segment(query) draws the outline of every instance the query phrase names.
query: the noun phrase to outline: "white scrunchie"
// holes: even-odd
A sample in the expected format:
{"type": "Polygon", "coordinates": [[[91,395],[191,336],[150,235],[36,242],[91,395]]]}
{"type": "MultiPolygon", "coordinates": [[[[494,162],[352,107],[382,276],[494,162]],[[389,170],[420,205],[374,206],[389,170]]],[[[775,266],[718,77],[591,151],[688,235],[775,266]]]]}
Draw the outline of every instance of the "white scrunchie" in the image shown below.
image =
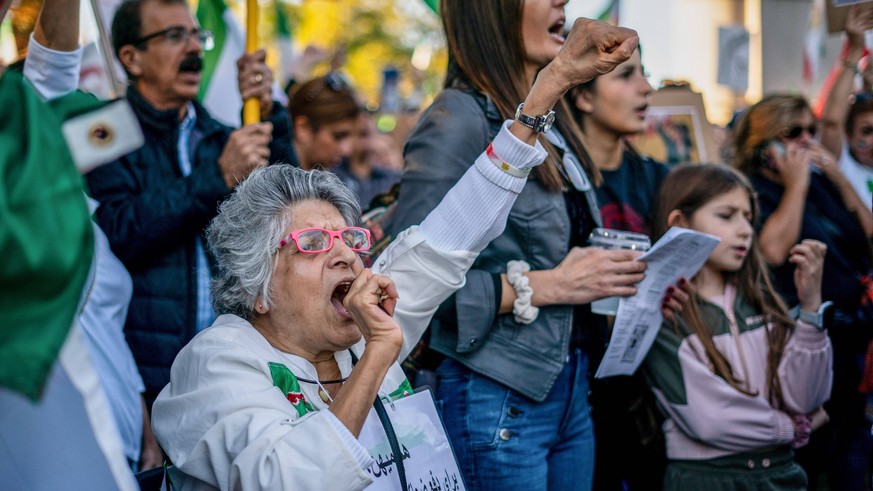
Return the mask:
{"type": "Polygon", "coordinates": [[[531,270],[530,265],[524,261],[509,261],[507,264],[507,280],[512,286],[516,293],[517,298],[513,303],[513,313],[515,321],[524,324],[531,324],[537,317],[539,312],[538,308],[531,305],[533,291],[529,284],[528,277],[522,274],[531,270]]]}

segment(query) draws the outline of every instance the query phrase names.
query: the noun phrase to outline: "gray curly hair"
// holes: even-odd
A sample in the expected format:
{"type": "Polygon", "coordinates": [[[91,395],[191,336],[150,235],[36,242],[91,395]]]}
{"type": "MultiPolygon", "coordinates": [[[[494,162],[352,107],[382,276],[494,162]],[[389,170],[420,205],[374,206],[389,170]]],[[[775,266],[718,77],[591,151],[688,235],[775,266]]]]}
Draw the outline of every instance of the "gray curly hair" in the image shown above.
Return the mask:
{"type": "Polygon", "coordinates": [[[257,298],[267,307],[271,306],[271,283],[276,264],[274,253],[293,217],[291,207],[305,200],[319,200],[334,205],[349,226],[361,226],[361,212],[355,196],[333,173],[317,170],[306,171],[284,164],[265,167],[252,172],[220,206],[218,215],[213,219],[206,231],[208,245],[217,261],[218,273],[212,281],[213,304],[218,314],[234,314],[251,322],[255,316],[254,304],[257,298]]]}

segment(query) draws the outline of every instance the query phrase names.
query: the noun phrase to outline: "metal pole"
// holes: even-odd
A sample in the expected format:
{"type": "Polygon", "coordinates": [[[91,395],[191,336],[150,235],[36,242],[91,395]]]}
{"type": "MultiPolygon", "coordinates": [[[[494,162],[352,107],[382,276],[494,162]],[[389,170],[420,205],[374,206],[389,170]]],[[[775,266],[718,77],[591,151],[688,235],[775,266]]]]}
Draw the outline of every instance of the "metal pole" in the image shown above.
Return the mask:
{"type": "Polygon", "coordinates": [[[110,96],[114,98],[123,96],[125,92],[125,87],[116,75],[115,66],[114,52],[103,22],[104,18],[100,9],[99,0],[90,0],[90,2],[96,18],[99,36],[99,50],[103,59],[106,69],[106,73],[110,81],[110,96]]]}

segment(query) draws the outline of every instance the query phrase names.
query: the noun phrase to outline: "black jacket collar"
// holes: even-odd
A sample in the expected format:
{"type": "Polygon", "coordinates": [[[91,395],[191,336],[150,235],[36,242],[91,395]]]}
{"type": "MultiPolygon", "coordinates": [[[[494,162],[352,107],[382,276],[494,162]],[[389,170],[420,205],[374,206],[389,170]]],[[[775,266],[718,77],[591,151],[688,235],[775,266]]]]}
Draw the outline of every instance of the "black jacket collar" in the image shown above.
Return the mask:
{"type": "MultiPolygon", "coordinates": [[[[180,123],[178,109],[158,110],[132,84],[127,87],[127,99],[134,110],[141,124],[145,130],[164,132],[177,130],[180,123]]],[[[223,126],[213,119],[205,108],[196,101],[192,101],[197,115],[196,127],[207,133],[219,129],[223,126]]]]}

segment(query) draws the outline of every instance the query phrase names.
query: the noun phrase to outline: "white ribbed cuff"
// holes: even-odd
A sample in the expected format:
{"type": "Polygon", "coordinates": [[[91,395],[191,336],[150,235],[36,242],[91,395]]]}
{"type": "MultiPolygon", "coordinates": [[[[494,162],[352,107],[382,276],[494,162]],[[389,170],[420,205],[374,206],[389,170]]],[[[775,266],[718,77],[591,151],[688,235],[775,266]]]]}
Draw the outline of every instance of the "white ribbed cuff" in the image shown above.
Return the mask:
{"type": "MultiPolygon", "coordinates": [[[[515,137],[509,130],[512,120],[506,120],[491,145],[494,152],[501,161],[518,170],[527,171],[544,162],[547,156],[547,152],[537,140],[533,146],[529,145],[515,137]]],[[[526,177],[518,177],[506,172],[495,165],[484,151],[476,160],[475,166],[488,180],[501,187],[520,194],[526,182],[526,177]]]]}
{"type": "Polygon", "coordinates": [[[789,443],[793,441],[795,436],[794,425],[790,416],[786,413],[779,411],[773,411],[774,425],[774,442],[789,443]]]}
{"type": "Polygon", "coordinates": [[[78,88],[79,75],[83,50],[80,45],[75,51],[58,51],[43,46],[36,41],[31,34],[24,66],[24,76],[43,98],[51,100],[74,91],[78,88]]]}
{"type": "Polygon", "coordinates": [[[369,453],[360,443],[342,422],[328,409],[318,412],[323,415],[329,421],[346,446],[351,452],[354,459],[357,462],[361,469],[365,469],[371,465],[373,460],[369,453]]]}

